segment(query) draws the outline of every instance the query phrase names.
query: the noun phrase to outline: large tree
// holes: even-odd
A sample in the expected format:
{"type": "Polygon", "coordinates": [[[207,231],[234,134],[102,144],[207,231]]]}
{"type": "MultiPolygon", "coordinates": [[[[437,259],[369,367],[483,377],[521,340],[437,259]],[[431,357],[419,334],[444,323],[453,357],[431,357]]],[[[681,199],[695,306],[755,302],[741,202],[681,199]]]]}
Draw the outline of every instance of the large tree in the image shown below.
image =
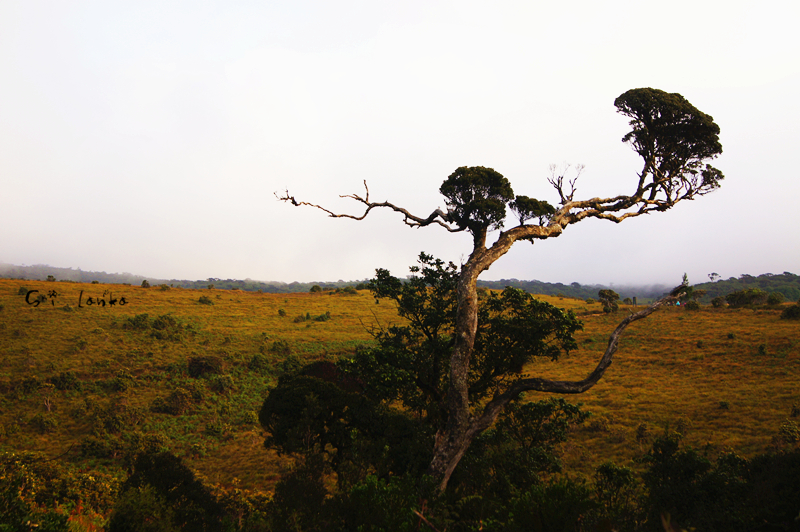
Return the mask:
{"type": "Polygon", "coordinates": [[[558,195],[558,206],[525,196],[515,196],[509,181],[494,169],[482,167],[460,167],[444,181],[439,190],[445,198],[447,211],[436,209],[426,217],[417,216],[391,202],[371,202],[366,182],[364,197],[354,194],[345,196],[367,207],[362,214],[335,213],[319,205],[297,200],[287,192],[279,198],[296,206],[308,206],[322,210],[332,217],[362,220],[375,208],[387,208],[402,214],[405,225],[413,227],[437,225],[451,232],[470,232],[473,238],[473,250],[459,270],[456,283],[456,317],[449,354],[449,373],[443,405],[447,420],[436,437],[429,473],[440,480],[440,488],[444,489],[457,464],[475,437],[490,427],[505,406],[525,391],[571,394],[582,393],[597,383],[611,362],[621,334],[630,323],[646,317],[662,305],[681,295],[679,291],[624,319],[611,335],[606,351],[593,372],[581,381],[558,381],[535,377],[519,378],[487,399],[471,401],[470,388],[479,318],[477,278],[519,241],[533,241],[560,236],[568,226],[591,217],[617,222],[656,211],[667,211],[678,202],[702,196],[718,188],[724,174],[707,163],[722,152],[718,127],[710,116],[698,110],[680,95],[649,88],[628,90],[613,102],[619,113],[629,118],[631,131],[622,138],[642,157],[643,165],[630,194],[584,199],[575,199],[577,175],[572,180],[553,166],[548,180],[558,195]],[[505,228],[507,206],[515,213],[519,224],[505,228]],[[490,231],[500,231],[491,243],[487,241],[490,231]]]}

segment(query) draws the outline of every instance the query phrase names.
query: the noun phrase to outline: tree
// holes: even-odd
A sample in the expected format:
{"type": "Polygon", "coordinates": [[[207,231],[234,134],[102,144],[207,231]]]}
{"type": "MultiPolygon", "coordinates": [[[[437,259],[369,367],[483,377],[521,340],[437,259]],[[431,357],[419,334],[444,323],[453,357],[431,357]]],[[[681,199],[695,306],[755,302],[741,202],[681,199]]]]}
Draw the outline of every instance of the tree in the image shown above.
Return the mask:
{"type": "Polygon", "coordinates": [[[614,291],[610,289],[603,289],[598,292],[598,298],[603,307],[604,312],[609,313],[616,312],[619,308],[618,302],[620,298],[619,294],[614,291]]]}
{"type": "Polygon", "coordinates": [[[435,209],[428,217],[420,217],[391,202],[371,202],[366,180],[364,197],[354,194],[344,195],[366,207],[361,215],[336,213],[322,206],[298,200],[287,191],[278,198],[295,206],[309,206],[323,211],[331,217],[362,220],[375,208],[388,208],[403,215],[403,222],[410,227],[437,225],[451,232],[470,232],[473,238],[473,250],[458,272],[454,290],[456,301],[454,328],[448,348],[448,371],[444,406],[447,416],[446,426],[437,434],[428,473],[440,480],[440,489],[444,490],[453,471],[472,441],[489,427],[508,403],[526,391],[572,394],[587,391],[601,378],[617,348],[620,335],[629,324],[645,317],[680,294],[671,295],[624,319],[611,335],[607,350],[592,373],[580,382],[556,381],[535,377],[518,379],[509,387],[492,395],[486,402],[473,403],[470,396],[470,376],[479,325],[477,278],[521,240],[532,242],[560,236],[567,227],[585,219],[594,218],[618,222],[641,215],[671,209],[678,201],[694,199],[716,190],[724,176],[719,170],[706,163],[723,152],[718,138],[719,130],[712,117],[698,110],[680,95],[649,88],[628,90],[614,101],[617,111],[630,119],[631,130],[623,138],[644,161],[633,191],[628,195],[575,199],[576,185],[582,166],[573,179],[567,177],[568,166],[560,173],[553,165],[548,180],[558,195],[558,207],[523,196],[515,196],[508,180],[493,169],[484,167],[460,167],[446,179],[440,188],[448,210],[435,209]],[[504,230],[506,206],[510,206],[520,220],[518,225],[504,230]],[[500,232],[492,243],[487,243],[488,233],[495,230],[500,232]]]}

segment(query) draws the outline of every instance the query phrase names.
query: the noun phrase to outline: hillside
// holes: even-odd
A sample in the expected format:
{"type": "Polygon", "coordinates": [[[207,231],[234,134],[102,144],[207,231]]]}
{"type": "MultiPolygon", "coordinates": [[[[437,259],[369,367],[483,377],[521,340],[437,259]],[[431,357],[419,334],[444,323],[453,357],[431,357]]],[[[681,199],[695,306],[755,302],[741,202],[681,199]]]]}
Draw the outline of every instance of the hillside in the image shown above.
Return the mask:
{"type": "MultiPolygon", "coordinates": [[[[0,280],[0,387],[4,405],[0,415],[0,450],[39,450],[89,468],[120,471],[135,450],[149,446],[169,448],[212,482],[268,490],[279,474],[283,461],[262,447],[263,435],[255,416],[266,393],[283,371],[308,361],[349,355],[358,345],[371,342],[369,328],[399,321],[388,302],[377,304],[369,292],[276,295],[251,292],[32,281],[0,280]]],[[[747,455],[766,451],[800,397],[800,338],[796,323],[778,320],[780,309],[703,309],[695,312],[672,307],[632,326],[624,337],[615,364],[598,386],[573,400],[594,413],[591,423],[572,436],[565,448],[568,471],[588,474],[597,464],[609,459],[632,466],[650,437],[667,426],[681,426],[690,444],[712,442],[719,448],[733,448],[747,455]]],[[[579,299],[542,297],[581,314],[586,328],[577,336],[581,349],[556,363],[538,362],[525,368],[526,373],[568,378],[582,377],[592,369],[620,315],[606,315],[579,299]]]]}

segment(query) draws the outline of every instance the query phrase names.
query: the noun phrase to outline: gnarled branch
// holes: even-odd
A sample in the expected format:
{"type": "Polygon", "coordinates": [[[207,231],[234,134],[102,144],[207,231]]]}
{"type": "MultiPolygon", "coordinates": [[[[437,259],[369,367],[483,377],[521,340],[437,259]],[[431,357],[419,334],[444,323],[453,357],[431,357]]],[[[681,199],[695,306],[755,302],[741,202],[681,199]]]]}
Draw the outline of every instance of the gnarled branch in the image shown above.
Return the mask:
{"type": "Polygon", "coordinates": [[[329,217],[338,218],[348,218],[356,220],[364,220],[371,210],[375,208],[385,207],[399,213],[403,214],[405,224],[412,227],[421,227],[436,224],[441,226],[450,232],[459,232],[465,229],[453,226],[449,224],[450,220],[449,213],[444,212],[439,209],[434,210],[428,217],[424,218],[413,215],[406,209],[395,205],[389,202],[371,202],[369,199],[369,190],[365,179],[364,184],[366,192],[364,197],[354,194],[339,195],[342,198],[349,198],[365,205],[366,209],[362,215],[339,214],[319,205],[303,201],[297,201],[294,196],[291,196],[287,190],[280,197],[276,192],[275,194],[278,199],[282,201],[288,202],[295,206],[307,206],[315,208],[327,213],[329,217]]]}

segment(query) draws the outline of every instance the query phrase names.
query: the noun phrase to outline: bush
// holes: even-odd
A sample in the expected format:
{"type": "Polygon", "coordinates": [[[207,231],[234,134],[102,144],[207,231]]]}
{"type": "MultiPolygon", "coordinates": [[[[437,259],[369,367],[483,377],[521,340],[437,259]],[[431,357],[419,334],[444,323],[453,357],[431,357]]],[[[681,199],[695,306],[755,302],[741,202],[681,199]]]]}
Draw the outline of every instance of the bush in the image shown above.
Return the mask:
{"type": "Polygon", "coordinates": [[[224,393],[230,391],[234,386],[234,382],[233,378],[229,375],[220,375],[213,378],[210,383],[210,386],[212,390],[218,393],[224,393]]]}
{"type": "Polygon", "coordinates": [[[51,413],[38,413],[31,419],[30,423],[42,434],[55,431],[59,424],[57,418],[51,413]]]}
{"type": "Polygon", "coordinates": [[[599,290],[598,296],[601,303],[603,307],[604,312],[609,313],[615,312],[619,309],[618,303],[620,296],[614,291],[609,289],[599,290]]]}
{"type": "Polygon", "coordinates": [[[253,371],[264,374],[270,371],[271,365],[268,360],[267,357],[260,353],[254,355],[251,359],[248,364],[248,368],[253,371]]]}
{"type": "Polygon", "coordinates": [[[776,306],[782,304],[786,299],[784,295],[780,292],[773,292],[768,295],[767,300],[767,304],[772,306],[776,306]]]}
{"type": "Polygon", "coordinates": [[[143,454],[137,458],[132,474],[123,485],[120,496],[108,525],[108,532],[120,532],[159,531],[170,532],[180,530],[211,532],[222,530],[222,509],[219,503],[179,458],[169,453],[143,454]]]}
{"type": "Polygon", "coordinates": [[[691,311],[695,311],[700,310],[700,305],[697,301],[693,300],[689,300],[691,301],[686,302],[684,306],[685,309],[691,311]]]}
{"type": "Polygon", "coordinates": [[[786,308],[781,314],[780,318],[790,320],[800,320],[800,303],[799,303],[786,308]]]}
{"type": "Polygon", "coordinates": [[[720,296],[717,296],[711,300],[711,303],[714,308],[723,308],[727,303],[724,297],[720,296]]]}
{"type": "Polygon", "coordinates": [[[150,288],[150,284],[147,280],[143,280],[141,284],[141,287],[144,288],[150,288]]]}
{"type": "Polygon", "coordinates": [[[212,305],[214,304],[211,298],[210,298],[206,296],[200,296],[199,300],[198,300],[200,304],[208,305],[212,305]]]}
{"type": "Polygon", "coordinates": [[[70,390],[80,388],[80,382],[74,372],[70,371],[66,372],[62,372],[56,376],[50,377],[47,381],[55,386],[59,390],[70,390]]]}
{"type": "Polygon", "coordinates": [[[730,307],[737,308],[764,304],[768,298],[768,294],[764,291],[757,288],[752,288],[733,292],[725,297],[730,307]]]}
{"type": "Polygon", "coordinates": [[[185,388],[179,387],[171,392],[166,398],[157,398],[152,402],[151,411],[159,413],[165,413],[173,415],[179,415],[183,414],[189,410],[194,402],[193,394],[185,388]]]}
{"type": "Polygon", "coordinates": [[[188,361],[188,372],[191,377],[198,378],[207,375],[217,375],[223,373],[223,361],[219,356],[209,355],[205,356],[190,357],[188,361]]]}
{"type": "Polygon", "coordinates": [[[270,352],[276,355],[283,356],[289,356],[291,353],[291,348],[287,341],[283,340],[277,340],[272,343],[270,348],[270,352]]]}
{"type": "Polygon", "coordinates": [[[585,302],[588,304],[594,304],[596,301],[592,298],[586,298],[585,302]]]}
{"type": "Polygon", "coordinates": [[[315,293],[322,292],[322,290],[321,286],[315,284],[315,285],[312,286],[309,291],[311,293],[315,293]]]}
{"type": "Polygon", "coordinates": [[[20,286],[18,290],[18,295],[27,295],[28,291],[28,290],[26,287],[22,286],[20,286]]]}

